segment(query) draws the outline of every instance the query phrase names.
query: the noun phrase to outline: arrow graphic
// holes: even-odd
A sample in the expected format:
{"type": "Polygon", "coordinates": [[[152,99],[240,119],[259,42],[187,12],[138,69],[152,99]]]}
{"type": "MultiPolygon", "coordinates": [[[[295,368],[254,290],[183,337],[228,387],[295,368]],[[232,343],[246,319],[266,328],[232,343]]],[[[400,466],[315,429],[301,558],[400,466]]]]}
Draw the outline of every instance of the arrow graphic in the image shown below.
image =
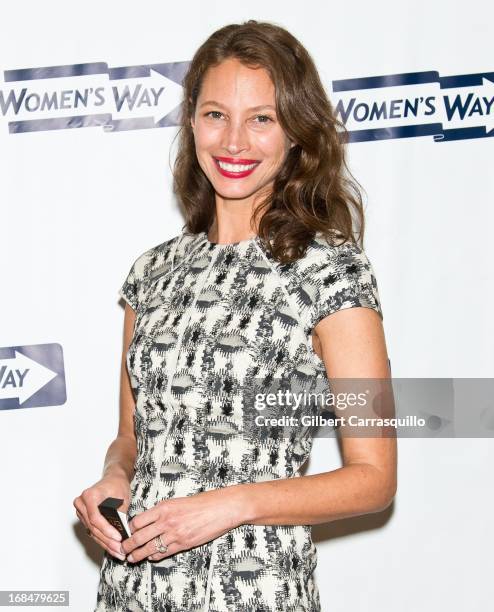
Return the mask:
{"type": "Polygon", "coordinates": [[[178,125],[183,94],[181,82],[189,62],[174,62],[167,64],[110,68],[105,63],[85,64],[5,71],[5,82],[11,85],[10,90],[0,89],[0,112],[8,120],[9,133],[16,133],[89,127],[101,127],[106,131],[153,128],[178,125]]]}
{"type": "Polygon", "coordinates": [[[494,73],[484,73],[441,77],[437,71],[398,74],[333,81],[334,103],[335,111],[347,129],[350,142],[355,142],[432,135],[435,141],[440,142],[469,138],[489,137],[494,135],[494,73]]]}
{"type": "Polygon", "coordinates": [[[13,358],[0,359],[0,400],[17,398],[20,406],[57,376],[57,373],[28,357],[15,349],[13,358]]]}

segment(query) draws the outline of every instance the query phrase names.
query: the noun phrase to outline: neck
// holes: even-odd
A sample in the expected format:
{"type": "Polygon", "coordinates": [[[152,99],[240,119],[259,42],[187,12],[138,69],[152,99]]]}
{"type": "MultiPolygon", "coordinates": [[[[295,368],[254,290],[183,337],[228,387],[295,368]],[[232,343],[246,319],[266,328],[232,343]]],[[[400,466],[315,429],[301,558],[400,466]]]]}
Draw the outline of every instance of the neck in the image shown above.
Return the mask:
{"type": "Polygon", "coordinates": [[[228,243],[246,240],[258,235],[258,228],[257,223],[254,227],[253,213],[263,200],[265,193],[259,192],[248,198],[242,199],[228,199],[216,194],[215,203],[215,218],[208,232],[208,239],[213,242],[220,243],[228,243]]]}

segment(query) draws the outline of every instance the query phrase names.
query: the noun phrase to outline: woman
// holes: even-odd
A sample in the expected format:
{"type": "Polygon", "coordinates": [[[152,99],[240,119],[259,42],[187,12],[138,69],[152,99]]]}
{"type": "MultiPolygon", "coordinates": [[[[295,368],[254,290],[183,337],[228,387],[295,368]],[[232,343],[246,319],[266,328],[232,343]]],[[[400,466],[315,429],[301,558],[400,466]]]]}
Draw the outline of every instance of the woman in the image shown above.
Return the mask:
{"type": "Polygon", "coordinates": [[[265,435],[248,420],[252,388],[267,389],[275,380],[302,377],[309,381],[353,377],[387,379],[389,372],[377,286],[370,263],[352,235],[355,221],[363,233],[362,202],[358,191],[344,173],[346,167],[336,119],[309,54],[284,28],[251,21],[218,29],[196,52],[185,79],[181,137],[174,173],[176,193],[184,208],[185,226],[181,234],[150,249],[136,259],[120,292],[126,302],[119,432],[108,451],[102,479],[73,501],[80,519],[105,551],[95,610],[239,611],[320,611],[319,593],[314,578],[316,555],[310,525],[381,510],[390,504],[396,489],[396,453],[394,437],[342,438],[344,467],[330,472],[300,477],[299,470],[310,454],[313,438],[296,426],[289,436],[265,435]],[[123,498],[133,536],[121,542],[118,534],[98,512],[97,505],[107,497],[123,498]]]}

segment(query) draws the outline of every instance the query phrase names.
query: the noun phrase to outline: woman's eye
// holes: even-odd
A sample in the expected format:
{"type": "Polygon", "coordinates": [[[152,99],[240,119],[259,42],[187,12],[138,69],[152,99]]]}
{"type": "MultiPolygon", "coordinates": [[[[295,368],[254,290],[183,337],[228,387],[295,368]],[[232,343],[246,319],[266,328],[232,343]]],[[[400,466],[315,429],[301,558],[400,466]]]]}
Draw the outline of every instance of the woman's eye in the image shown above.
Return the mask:
{"type": "Polygon", "coordinates": [[[262,123],[267,123],[273,120],[268,116],[264,115],[259,115],[255,117],[258,119],[262,119],[263,120],[258,122],[262,123]]]}
{"type": "Polygon", "coordinates": [[[212,118],[216,118],[218,117],[212,115],[222,115],[222,113],[218,111],[211,111],[207,113],[206,112],[206,116],[212,116],[212,118]]]}

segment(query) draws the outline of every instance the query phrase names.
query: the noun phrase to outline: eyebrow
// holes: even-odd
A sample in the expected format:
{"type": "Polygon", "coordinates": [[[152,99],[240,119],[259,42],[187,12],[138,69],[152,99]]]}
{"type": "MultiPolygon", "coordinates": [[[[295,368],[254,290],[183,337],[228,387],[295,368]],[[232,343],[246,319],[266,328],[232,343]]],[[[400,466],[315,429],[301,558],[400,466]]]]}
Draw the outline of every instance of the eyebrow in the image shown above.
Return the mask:
{"type": "MultiPolygon", "coordinates": [[[[272,105],[261,105],[253,107],[252,107],[246,110],[251,111],[258,111],[264,109],[270,109],[275,111],[277,109],[272,105]]],[[[200,108],[207,105],[211,105],[220,107],[226,109],[226,107],[220,103],[216,101],[212,100],[210,100],[203,102],[200,106],[200,108]]]]}

